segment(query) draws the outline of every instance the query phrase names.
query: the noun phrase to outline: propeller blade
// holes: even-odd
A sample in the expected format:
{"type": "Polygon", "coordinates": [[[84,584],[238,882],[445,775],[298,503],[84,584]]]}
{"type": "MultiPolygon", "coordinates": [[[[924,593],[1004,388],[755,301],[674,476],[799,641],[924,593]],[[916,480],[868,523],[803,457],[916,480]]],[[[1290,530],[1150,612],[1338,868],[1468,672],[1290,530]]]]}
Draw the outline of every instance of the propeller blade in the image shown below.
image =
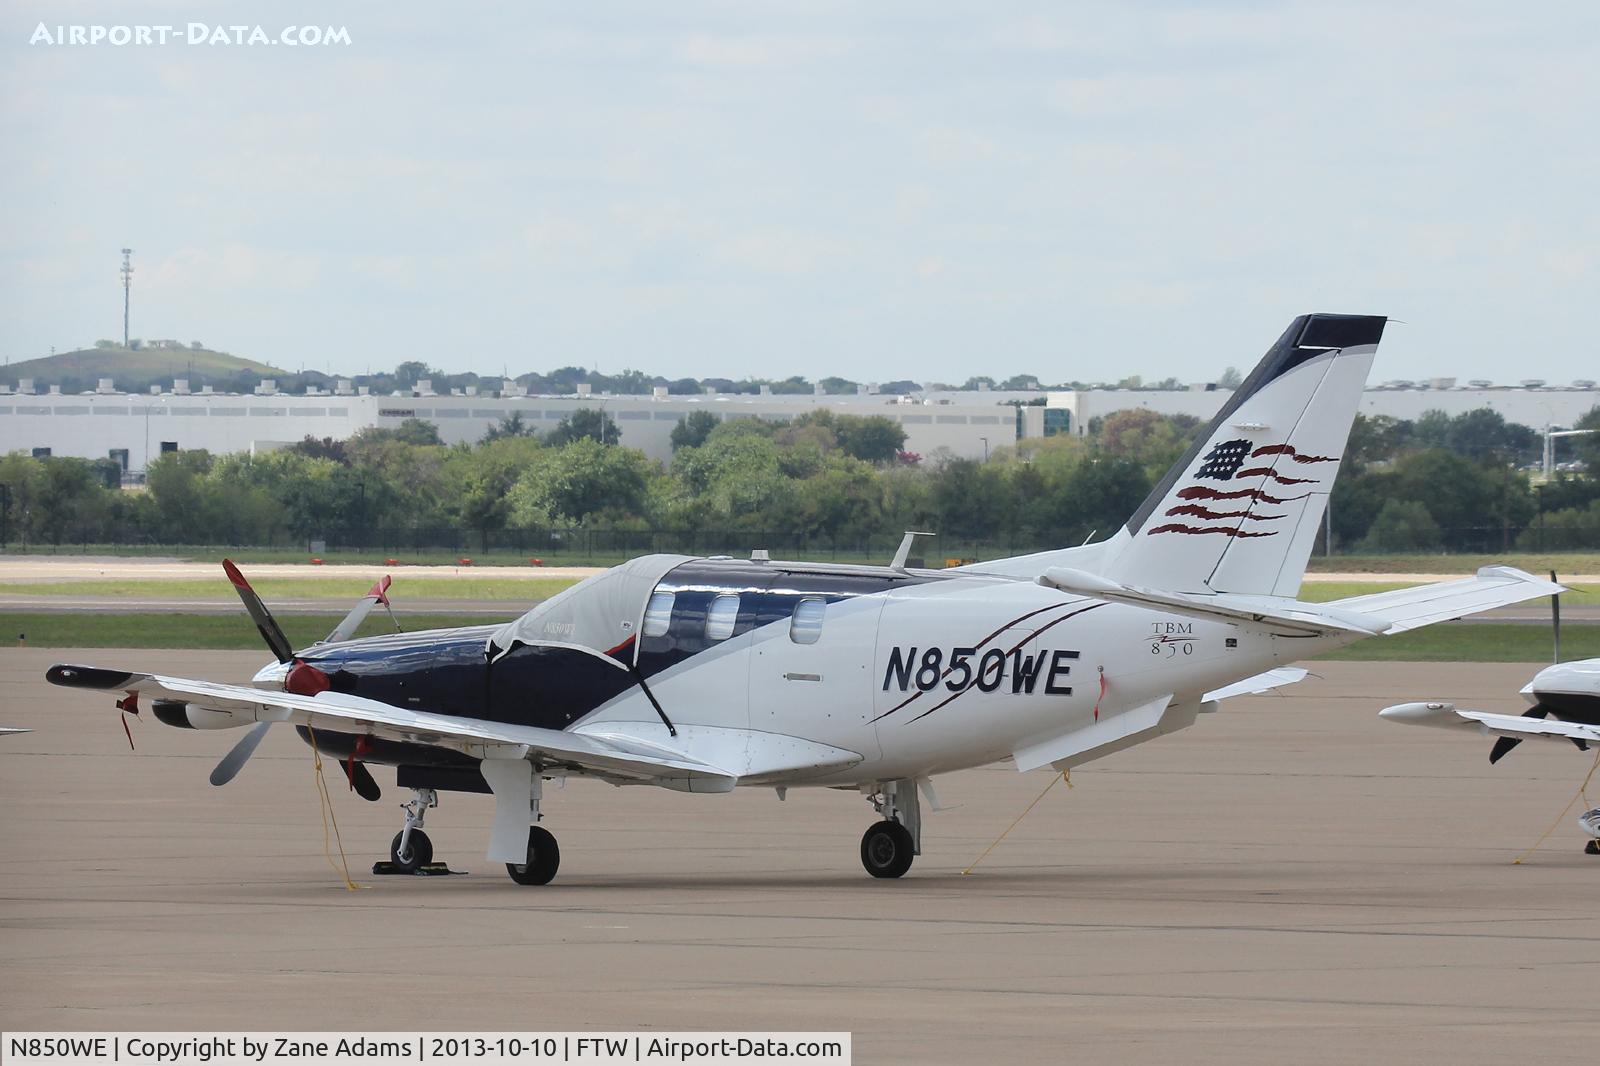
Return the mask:
{"type": "Polygon", "coordinates": [[[293,650],[281,628],[239,570],[231,561],[224,559],[223,564],[224,570],[269,649],[280,663],[293,662],[293,650]]]}
{"type": "MultiPolygon", "coordinates": [[[[1510,737],[1499,737],[1491,750],[1489,760],[1491,764],[1496,763],[1522,742],[1522,738],[1510,737]]],[[[1541,705],[1536,705],[1523,713],[1522,717],[1541,719],[1548,717],[1549,709],[1541,705]]]]}
{"type": "Polygon", "coordinates": [[[392,579],[386,575],[377,582],[325,639],[324,643],[333,643],[345,641],[351,638],[364,622],[374,607],[381,602],[388,607],[387,592],[392,579]]]}
{"type": "Polygon", "coordinates": [[[208,779],[213,786],[222,786],[231,781],[257,748],[272,722],[261,722],[251,729],[224,757],[213,770],[208,779]]]}
{"type": "Polygon", "coordinates": [[[355,792],[365,800],[375,802],[381,799],[381,789],[364,764],[347,758],[343,763],[349,781],[355,792]]]}

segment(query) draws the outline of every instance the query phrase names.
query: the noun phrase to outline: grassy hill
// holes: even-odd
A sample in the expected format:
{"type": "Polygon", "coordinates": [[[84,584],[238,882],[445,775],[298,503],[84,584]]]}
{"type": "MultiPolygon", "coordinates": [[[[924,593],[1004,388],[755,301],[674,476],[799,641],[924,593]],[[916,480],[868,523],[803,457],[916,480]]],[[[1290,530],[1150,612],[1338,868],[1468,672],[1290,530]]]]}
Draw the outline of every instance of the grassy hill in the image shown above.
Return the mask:
{"type": "Polygon", "coordinates": [[[173,378],[187,378],[193,387],[250,381],[266,378],[289,379],[297,375],[260,362],[208,349],[123,348],[119,346],[78,350],[11,364],[0,370],[0,380],[15,387],[20,378],[32,378],[37,388],[60,384],[65,393],[94,388],[100,378],[112,378],[120,391],[144,392],[152,383],[170,387],[173,378]]]}

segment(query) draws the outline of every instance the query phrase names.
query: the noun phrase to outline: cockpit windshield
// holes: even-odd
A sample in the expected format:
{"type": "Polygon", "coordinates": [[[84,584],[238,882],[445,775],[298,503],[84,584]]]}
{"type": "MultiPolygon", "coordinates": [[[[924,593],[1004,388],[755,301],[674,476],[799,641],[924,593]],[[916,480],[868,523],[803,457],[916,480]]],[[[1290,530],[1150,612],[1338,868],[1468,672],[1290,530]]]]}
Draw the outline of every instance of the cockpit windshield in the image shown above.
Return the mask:
{"type": "Polygon", "coordinates": [[[489,639],[488,656],[493,660],[518,646],[573,646],[606,656],[624,668],[633,662],[636,640],[650,594],[658,582],[671,570],[692,558],[687,556],[659,554],[640,557],[584,579],[495,631],[489,639]]]}

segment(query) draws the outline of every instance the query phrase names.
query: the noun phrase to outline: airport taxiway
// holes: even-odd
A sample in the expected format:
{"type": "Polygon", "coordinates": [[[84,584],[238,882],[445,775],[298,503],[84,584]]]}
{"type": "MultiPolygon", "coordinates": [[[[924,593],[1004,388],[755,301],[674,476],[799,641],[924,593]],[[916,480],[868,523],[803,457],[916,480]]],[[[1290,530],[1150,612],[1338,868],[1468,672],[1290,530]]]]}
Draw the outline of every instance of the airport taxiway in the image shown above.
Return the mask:
{"type": "Polygon", "coordinates": [[[326,862],[310,753],[287,728],[276,730],[231,786],[212,789],[205,776],[240,733],[182,731],[139,720],[131,753],[108,694],[48,688],[41,674],[54,660],[124,665],[227,680],[250,675],[259,653],[6,650],[0,662],[0,724],[35,730],[0,739],[0,1025],[9,1030],[601,1028],[852,1030],[857,1063],[1084,1062],[1592,1062],[1600,1039],[1592,992],[1600,983],[1600,868],[1568,815],[1528,863],[1512,865],[1571,798],[1592,760],[1560,745],[1528,744],[1491,769],[1487,740],[1392,726],[1375,715],[1388,702],[1439,696],[1509,711],[1536,664],[1323,663],[1288,695],[1240,698],[1189,730],[1079,769],[1070,789],[1058,784],[969,877],[960,874],[1051,779],[998,766],[940,778],[939,796],[955,809],[926,815],[925,852],[903,882],[869,880],[855,854],[871,810],[854,794],[796,790],[781,804],[770,789],[702,797],[576,781],[546,794],[547,825],[559,836],[564,862],[554,885],[520,888],[484,857],[490,799],[446,794],[427,822],[438,855],[469,877],[376,879],[366,872],[400,824],[391,772],[376,770],[386,796],[370,805],[342,790],[338,767],[326,764],[342,839],[361,890],[349,892],[326,862]]]}

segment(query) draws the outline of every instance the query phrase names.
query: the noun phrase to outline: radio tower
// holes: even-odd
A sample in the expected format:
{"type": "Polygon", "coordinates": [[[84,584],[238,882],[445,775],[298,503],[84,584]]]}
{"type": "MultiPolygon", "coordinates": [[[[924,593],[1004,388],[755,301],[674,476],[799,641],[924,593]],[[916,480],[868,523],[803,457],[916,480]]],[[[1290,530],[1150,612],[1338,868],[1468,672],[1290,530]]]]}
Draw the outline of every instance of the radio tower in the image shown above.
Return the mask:
{"type": "Polygon", "coordinates": [[[133,250],[129,248],[121,248],[123,262],[120,273],[123,280],[124,290],[124,349],[129,347],[129,305],[132,273],[131,256],[133,250]]]}

